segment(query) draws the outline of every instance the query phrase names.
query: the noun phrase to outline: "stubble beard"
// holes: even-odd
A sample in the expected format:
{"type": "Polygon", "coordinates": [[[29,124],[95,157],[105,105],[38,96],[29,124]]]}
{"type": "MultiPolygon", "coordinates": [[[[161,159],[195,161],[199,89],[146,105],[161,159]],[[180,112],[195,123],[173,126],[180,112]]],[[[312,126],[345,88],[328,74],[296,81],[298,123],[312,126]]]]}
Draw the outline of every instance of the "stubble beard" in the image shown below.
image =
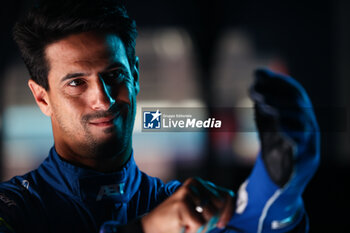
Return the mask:
{"type": "Polygon", "coordinates": [[[119,156],[126,152],[131,146],[132,136],[133,127],[135,118],[135,111],[130,112],[131,116],[127,116],[129,111],[126,112],[122,112],[116,119],[120,125],[120,127],[116,126],[104,129],[102,132],[108,137],[103,139],[102,139],[92,133],[91,128],[92,126],[86,120],[82,119],[80,122],[79,127],[72,128],[67,126],[63,121],[61,116],[57,116],[58,125],[67,137],[75,144],[67,142],[70,149],[76,156],[83,159],[100,160],[106,160],[111,159],[119,156]],[[128,120],[132,116],[132,121],[128,120]]]}

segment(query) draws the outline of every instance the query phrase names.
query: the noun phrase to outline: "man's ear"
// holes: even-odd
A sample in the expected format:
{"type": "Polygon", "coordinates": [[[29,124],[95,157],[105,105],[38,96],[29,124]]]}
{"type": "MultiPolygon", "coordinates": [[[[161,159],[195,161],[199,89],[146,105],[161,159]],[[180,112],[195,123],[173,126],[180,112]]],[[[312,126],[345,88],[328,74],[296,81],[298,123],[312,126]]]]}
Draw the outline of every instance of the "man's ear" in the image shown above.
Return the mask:
{"type": "Polygon", "coordinates": [[[135,62],[133,68],[132,66],[133,71],[132,69],[132,74],[134,79],[134,83],[135,89],[136,94],[138,94],[140,88],[139,85],[139,59],[136,55],[135,60],[135,62]]]}
{"type": "Polygon", "coordinates": [[[35,100],[42,112],[46,115],[50,117],[52,112],[51,111],[51,107],[49,102],[47,90],[41,86],[31,79],[28,81],[28,85],[33,95],[35,100]]]}

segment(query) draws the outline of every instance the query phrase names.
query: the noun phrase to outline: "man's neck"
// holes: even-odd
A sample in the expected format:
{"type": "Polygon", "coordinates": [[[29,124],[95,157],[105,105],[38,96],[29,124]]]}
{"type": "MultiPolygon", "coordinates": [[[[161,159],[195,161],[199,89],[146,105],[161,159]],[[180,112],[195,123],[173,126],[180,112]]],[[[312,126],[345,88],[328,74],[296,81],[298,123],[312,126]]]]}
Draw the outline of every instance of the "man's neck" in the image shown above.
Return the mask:
{"type": "Polygon", "coordinates": [[[69,148],[64,148],[57,146],[55,148],[59,156],[66,161],[74,165],[81,167],[85,167],[96,171],[103,172],[107,173],[114,172],[121,170],[124,165],[128,162],[132,153],[132,149],[130,145],[123,151],[117,154],[113,155],[107,157],[103,155],[99,156],[98,155],[92,156],[86,156],[78,154],[69,148]]]}

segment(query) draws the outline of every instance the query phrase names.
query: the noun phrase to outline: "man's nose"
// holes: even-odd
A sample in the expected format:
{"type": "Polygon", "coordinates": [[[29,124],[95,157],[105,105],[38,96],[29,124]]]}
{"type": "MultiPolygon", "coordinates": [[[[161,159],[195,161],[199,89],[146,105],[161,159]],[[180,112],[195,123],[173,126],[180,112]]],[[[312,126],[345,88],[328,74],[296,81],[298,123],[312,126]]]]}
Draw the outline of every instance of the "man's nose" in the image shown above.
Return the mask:
{"type": "Polygon", "coordinates": [[[98,80],[94,86],[94,91],[93,96],[90,97],[93,99],[92,104],[91,106],[93,110],[100,111],[105,111],[109,110],[111,106],[115,103],[115,99],[114,98],[113,100],[111,87],[107,85],[106,84],[103,79],[99,77],[98,80]]]}

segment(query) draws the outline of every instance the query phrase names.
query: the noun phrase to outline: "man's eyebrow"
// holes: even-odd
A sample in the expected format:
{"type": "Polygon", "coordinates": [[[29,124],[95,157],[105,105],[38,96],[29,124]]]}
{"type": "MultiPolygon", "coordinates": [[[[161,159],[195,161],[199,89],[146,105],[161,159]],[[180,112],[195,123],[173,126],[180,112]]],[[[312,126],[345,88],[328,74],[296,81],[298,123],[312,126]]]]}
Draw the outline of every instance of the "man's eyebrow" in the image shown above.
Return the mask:
{"type": "Polygon", "coordinates": [[[69,79],[82,76],[87,75],[84,73],[70,73],[66,75],[61,79],[61,83],[62,82],[69,79]]]}
{"type": "Polygon", "coordinates": [[[120,62],[116,62],[118,61],[114,62],[109,65],[105,68],[103,72],[105,72],[111,70],[115,68],[120,68],[124,69],[126,68],[124,64],[120,62]]]}

